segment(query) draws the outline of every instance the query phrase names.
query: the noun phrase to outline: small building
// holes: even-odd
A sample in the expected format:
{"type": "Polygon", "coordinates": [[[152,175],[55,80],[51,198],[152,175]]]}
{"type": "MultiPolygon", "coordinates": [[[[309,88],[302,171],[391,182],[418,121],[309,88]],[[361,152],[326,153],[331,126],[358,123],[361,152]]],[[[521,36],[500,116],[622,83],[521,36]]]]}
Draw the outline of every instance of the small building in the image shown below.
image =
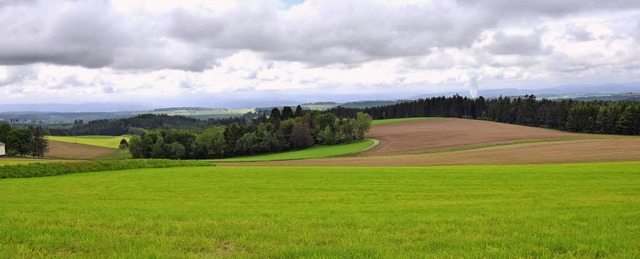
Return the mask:
{"type": "Polygon", "coordinates": [[[0,143],[0,156],[6,155],[5,146],[5,144],[1,142],[0,143]]]}

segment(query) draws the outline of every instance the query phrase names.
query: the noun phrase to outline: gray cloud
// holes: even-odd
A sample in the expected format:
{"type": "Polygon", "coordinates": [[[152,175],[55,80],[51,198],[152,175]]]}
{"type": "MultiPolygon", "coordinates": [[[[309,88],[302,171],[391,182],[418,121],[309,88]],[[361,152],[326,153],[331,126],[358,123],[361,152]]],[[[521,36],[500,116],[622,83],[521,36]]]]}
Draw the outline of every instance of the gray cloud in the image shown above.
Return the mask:
{"type": "Polygon", "coordinates": [[[599,0],[529,0],[525,1],[503,0],[457,0],[460,4],[472,6],[476,8],[486,9],[495,14],[506,16],[522,16],[523,14],[546,15],[564,15],[583,11],[602,10],[637,9],[640,5],[637,0],[609,0],[605,1],[599,0]]]}
{"type": "MultiPolygon", "coordinates": [[[[171,69],[201,71],[215,66],[219,60],[244,49],[260,53],[268,60],[296,61],[313,66],[336,64],[356,65],[368,61],[403,57],[420,57],[430,54],[433,49],[453,48],[468,49],[487,31],[499,31],[501,26],[517,21],[523,24],[532,23],[539,17],[559,16],[585,12],[630,9],[640,9],[639,3],[633,0],[538,0],[524,1],[502,0],[482,0],[434,1],[428,4],[409,4],[392,6],[364,0],[344,1],[330,1],[310,0],[287,11],[288,15],[280,15],[275,7],[267,1],[243,6],[220,13],[182,9],[160,14],[142,14],[138,17],[128,17],[116,12],[108,0],[87,0],[31,1],[0,0],[0,51],[0,65],[18,65],[36,63],[46,63],[94,68],[107,67],[118,69],[154,70],[171,69]]],[[[541,41],[539,32],[523,36],[496,33],[487,51],[497,55],[536,55],[547,54],[551,51],[541,41]]],[[[590,40],[592,35],[583,27],[575,26],[566,28],[567,37],[577,41],[590,40]]]]}
{"type": "Polygon", "coordinates": [[[565,28],[565,32],[567,36],[568,39],[581,42],[584,41],[589,41],[594,39],[593,35],[583,26],[571,25],[570,25],[565,28]]]}
{"type": "Polygon", "coordinates": [[[543,46],[540,36],[536,33],[525,35],[511,35],[499,32],[494,35],[492,43],[487,48],[490,53],[498,55],[515,55],[532,56],[536,55],[547,54],[551,52],[551,49],[543,46]]]}

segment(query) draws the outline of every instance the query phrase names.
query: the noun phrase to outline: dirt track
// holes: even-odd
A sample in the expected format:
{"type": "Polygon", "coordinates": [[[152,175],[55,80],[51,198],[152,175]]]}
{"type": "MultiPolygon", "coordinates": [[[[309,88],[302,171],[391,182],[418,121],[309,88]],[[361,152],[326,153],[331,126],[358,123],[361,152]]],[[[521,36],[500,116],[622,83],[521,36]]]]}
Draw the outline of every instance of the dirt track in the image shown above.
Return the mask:
{"type": "Polygon", "coordinates": [[[81,144],[72,143],[49,140],[49,151],[44,155],[47,157],[63,158],[78,159],[93,159],[103,157],[115,151],[111,148],[100,147],[81,144]]]}
{"type": "Polygon", "coordinates": [[[561,131],[491,122],[487,121],[449,118],[445,119],[421,120],[390,124],[386,124],[373,127],[367,137],[380,140],[380,144],[371,150],[358,154],[358,156],[367,156],[389,154],[401,154],[421,152],[427,152],[441,150],[518,141],[569,138],[601,138],[606,136],[598,135],[570,133],[561,131]]]}

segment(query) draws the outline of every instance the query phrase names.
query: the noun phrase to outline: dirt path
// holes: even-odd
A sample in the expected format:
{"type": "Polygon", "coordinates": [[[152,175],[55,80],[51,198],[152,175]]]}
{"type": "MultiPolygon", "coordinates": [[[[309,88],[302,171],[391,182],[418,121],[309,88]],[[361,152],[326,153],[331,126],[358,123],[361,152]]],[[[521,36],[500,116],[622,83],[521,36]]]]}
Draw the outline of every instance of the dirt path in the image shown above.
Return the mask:
{"type": "Polygon", "coordinates": [[[606,138],[610,136],[572,133],[553,130],[477,120],[447,118],[430,120],[421,120],[390,124],[379,125],[372,128],[367,137],[380,140],[380,144],[365,152],[361,152],[356,156],[368,156],[392,154],[401,154],[433,151],[494,144],[519,141],[554,139],[595,138],[606,138]]]}

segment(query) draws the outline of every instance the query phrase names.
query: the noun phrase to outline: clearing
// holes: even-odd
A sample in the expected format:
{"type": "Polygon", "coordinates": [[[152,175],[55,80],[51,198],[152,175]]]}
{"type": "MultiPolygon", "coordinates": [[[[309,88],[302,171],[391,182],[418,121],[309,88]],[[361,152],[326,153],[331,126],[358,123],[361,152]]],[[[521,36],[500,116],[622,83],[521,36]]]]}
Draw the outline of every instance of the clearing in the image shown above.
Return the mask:
{"type": "Polygon", "coordinates": [[[123,138],[130,142],[131,135],[117,136],[90,135],[88,136],[47,136],[47,139],[52,140],[63,142],[82,144],[96,146],[111,148],[115,149],[119,147],[120,142],[123,138]]]}
{"type": "Polygon", "coordinates": [[[640,166],[638,162],[568,165],[438,167],[374,168],[334,167],[193,167],[112,171],[37,178],[0,180],[0,258],[65,257],[162,257],[232,257],[280,258],[319,257],[359,258],[365,257],[418,258],[428,255],[435,258],[485,257],[490,258],[545,257],[589,257],[639,258],[640,166]]]}

